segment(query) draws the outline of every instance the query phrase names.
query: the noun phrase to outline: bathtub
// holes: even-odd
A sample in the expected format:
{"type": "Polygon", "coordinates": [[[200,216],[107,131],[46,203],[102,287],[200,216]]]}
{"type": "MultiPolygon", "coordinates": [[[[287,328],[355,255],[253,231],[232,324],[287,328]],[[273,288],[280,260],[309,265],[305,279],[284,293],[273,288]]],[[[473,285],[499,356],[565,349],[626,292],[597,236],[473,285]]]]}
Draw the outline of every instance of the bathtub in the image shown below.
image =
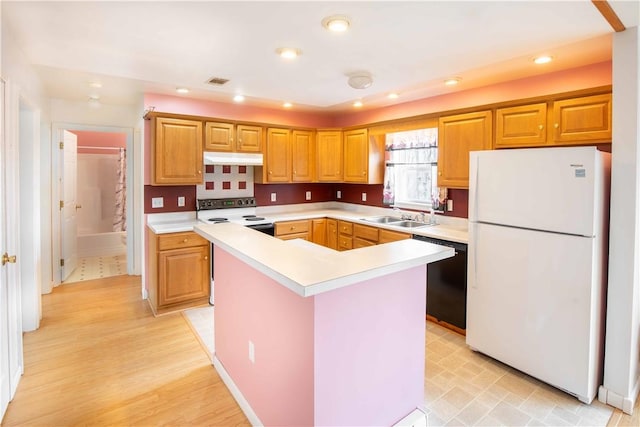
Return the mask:
{"type": "Polygon", "coordinates": [[[78,255],[80,258],[85,257],[110,256],[122,255],[126,254],[126,232],[107,232],[109,233],[86,234],[78,235],[78,255]]]}

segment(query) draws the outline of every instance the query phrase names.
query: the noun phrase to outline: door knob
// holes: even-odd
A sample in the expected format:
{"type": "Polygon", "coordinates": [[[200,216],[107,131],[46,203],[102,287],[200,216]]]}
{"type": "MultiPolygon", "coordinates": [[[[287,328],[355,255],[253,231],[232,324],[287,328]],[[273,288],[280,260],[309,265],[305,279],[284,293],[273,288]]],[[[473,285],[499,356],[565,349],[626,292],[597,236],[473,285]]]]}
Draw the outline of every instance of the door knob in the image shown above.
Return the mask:
{"type": "Polygon", "coordinates": [[[8,253],[4,253],[2,256],[2,266],[3,266],[8,263],[16,263],[17,259],[16,255],[10,256],[9,257],[8,253]]]}

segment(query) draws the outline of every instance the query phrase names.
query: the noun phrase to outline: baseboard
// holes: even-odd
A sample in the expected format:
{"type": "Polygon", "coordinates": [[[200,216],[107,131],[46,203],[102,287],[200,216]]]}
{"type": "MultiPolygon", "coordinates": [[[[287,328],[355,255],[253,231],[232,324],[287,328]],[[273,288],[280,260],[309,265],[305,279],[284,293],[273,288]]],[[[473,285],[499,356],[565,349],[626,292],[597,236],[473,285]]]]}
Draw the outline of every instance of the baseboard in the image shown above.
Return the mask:
{"type": "Polygon", "coordinates": [[[243,412],[248,419],[252,426],[262,426],[264,425],[259,419],[244,396],[231,378],[218,358],[213,354],[213,365],[223,381],[240,407],[243,412]]]}
{"type": "Polygon", "coordinates": [[[603,386],[600,386],[598,392],[598,400],[603,403],[607,404],[621,410],[628,415],[632,415],[634,407],[635,402],[638,397],[639,389],[638,385],[640,384],[638,381],[636,383],[631,397],[624,397],[608,389],[603,386]]]}

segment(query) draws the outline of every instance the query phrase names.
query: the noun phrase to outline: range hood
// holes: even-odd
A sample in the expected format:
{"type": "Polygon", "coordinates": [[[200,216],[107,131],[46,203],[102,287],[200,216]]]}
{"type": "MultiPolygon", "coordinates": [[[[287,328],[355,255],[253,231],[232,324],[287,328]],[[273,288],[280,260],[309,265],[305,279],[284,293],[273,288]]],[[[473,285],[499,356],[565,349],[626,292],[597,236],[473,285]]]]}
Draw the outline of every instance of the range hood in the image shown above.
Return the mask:
{"type": "Polygon", "coordinates": [[[259,166],[263,165],[263,153],[244,153],[222,152],[205,152],[203,154],[205,165],[240,165],[259,166]]]}

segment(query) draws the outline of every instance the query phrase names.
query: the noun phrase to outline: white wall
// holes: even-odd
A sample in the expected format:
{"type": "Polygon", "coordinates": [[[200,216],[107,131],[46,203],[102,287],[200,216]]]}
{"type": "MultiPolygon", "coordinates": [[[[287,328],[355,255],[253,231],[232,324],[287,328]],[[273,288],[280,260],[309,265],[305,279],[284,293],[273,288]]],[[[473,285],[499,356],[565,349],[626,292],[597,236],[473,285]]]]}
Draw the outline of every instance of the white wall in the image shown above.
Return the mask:
{"type": "Polygon", "coordinates": [[[640,126],[640,35],[636,27],[614,35],[613,52],[613,126],[609,269],[605,354],[604,383],[599,392],[599,400],[631,413],[640,388],[640,344],[639,340],[640,328],[640,126]]]}

